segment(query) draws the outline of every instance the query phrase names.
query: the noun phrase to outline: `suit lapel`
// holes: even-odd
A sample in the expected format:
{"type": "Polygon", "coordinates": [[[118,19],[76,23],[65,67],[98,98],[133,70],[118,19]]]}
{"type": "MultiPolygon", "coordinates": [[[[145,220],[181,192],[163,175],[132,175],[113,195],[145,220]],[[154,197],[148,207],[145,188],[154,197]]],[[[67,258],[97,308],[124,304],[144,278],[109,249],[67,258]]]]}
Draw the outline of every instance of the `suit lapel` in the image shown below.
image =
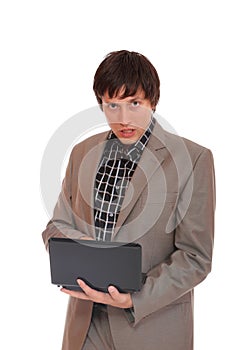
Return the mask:
{"type": "Polygon", "coordinates": [[[95,179],[99,163],[106,143],[106,139],[109,132],[101,134],[94,138],[88,148],[88,151],[83,158],[81,162],[79,170],[78,183],[78,187],[81,194],[81,202],[79,203],[79,207],[82,212],[82,216],[88,227],[88,231],[91,236],[95,238],[94,210],[94,193],[95,179]]]}
{"type": "Polygon", "coordinates": [[[165,147],[165,138],[163,130],[157,122],[154,129],[147,146],[144,150],[140,160],[133,176],[130,182],[129,188],[127,190],[122,204],[122,208],[120,212],[113,236],[113,240],[114,238],[134,207],[139,197],[147,185],[150,178],[160,167],[164,160],[163,152],[162,151],[165,147]]]}
{"type": "MultiPolygon", "coordinates": [[[[113,236],[113,240],[121,227],[123,225],[144,189],[147,185],[150,178],[160,167],[164,159],[162,150],[165,148],[165,136],[163,130],[157,122],[156,123],[154,129],[147,146],[144,150],[134,174],[130,182],[130,186],[126,192],[122,205],[122,209],[120,212],[113,236]]],[[[79,189],[81,193],[82,200],[79,207],[83,212],[84,219],[88,226],[88,231],[93,238],[95,237],[94,210],[94,191],[95,179],[99,163],[106,143],[108,132],[105,132],[93,138],[91,143],[88,148],[89,150],[82,160],[79,171],[79,189]]]]}

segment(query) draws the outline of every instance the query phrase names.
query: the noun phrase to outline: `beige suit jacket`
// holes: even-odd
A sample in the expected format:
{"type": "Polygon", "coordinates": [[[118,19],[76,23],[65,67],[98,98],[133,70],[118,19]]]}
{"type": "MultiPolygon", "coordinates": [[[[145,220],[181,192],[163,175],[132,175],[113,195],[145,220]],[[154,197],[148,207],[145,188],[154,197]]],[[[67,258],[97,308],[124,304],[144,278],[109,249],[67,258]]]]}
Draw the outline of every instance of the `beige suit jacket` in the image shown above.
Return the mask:
{"type": "MultiPolygon", "coordinates": [[[[203,280],[211,270],[214,224],[215,195],[214,171],[212,154],[208,149],[166,131],[157,123],[146,148],[143,153],[125,196],[122,208],[113,237],[114,241],[135,242],[142,244],[142,270],[148,275],[142,291],[132,294],[135,316],[134,322],[129,321],[125,310],[108,306],[109,321],[116,349],[139,350],[191,350],[193,346],[193,288],[203,280]]],[[[94,238],[93,191],[96,172],[107,137],[107,133],[100,133],[82,142],[73,148],[60,195],[51,220],[43,233],[43,239],[47,248],[49,237],[72,237],[79,238],[85,234],[94,238]]],[[[90,323],[93,303],[70,298],[67,311],[62,350],[81,350],[90,323]]]]}

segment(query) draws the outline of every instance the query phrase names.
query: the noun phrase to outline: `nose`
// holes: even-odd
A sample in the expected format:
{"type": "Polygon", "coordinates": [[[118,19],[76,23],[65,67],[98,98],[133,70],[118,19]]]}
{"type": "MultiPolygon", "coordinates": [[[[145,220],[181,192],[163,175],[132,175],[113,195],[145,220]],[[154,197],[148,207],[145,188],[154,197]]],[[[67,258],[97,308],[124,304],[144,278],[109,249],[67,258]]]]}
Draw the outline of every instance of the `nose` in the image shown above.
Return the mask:
{"type": "Polygon", "coordinates": [[[119,116],[119,120],[118,120],[120,124],[126,126],[130,124],[130,115],[129,111],[127,107],[127,105],[123,104],[121,106],[120,112],[118,118],[119,116]]]}

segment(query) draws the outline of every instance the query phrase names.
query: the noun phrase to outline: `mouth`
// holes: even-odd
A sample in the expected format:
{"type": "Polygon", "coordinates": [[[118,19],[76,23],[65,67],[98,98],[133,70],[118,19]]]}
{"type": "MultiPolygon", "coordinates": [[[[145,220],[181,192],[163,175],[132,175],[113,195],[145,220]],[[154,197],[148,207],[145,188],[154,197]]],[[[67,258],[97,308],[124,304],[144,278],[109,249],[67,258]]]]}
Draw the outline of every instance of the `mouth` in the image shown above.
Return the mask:
{"type": "Polygon", "coordinates": [[[128,138],[134,136],[136,132],[136,129],[130,128],[126,128],[128,129],[123,129],[119,130],[120,135],[124,138],[128,138]]]}

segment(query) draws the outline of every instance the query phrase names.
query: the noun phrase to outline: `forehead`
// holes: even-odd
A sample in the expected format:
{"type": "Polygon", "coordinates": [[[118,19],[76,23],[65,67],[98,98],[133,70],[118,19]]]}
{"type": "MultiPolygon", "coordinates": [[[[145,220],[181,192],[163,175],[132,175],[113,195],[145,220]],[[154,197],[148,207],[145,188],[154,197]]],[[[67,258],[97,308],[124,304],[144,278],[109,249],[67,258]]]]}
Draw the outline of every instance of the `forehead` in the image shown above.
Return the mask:
{"type": "Polygon", "coordinates": [[[117,94],[116,94],[112,97],[109,96],[108,92],[105,92],[102,98],[105,102],[108,101],[122,101],[120,102],[126,101],[124,102],[135,100],[141,100],[145,99],[145,94],[143,90],[142,89],[138,89],[134,95],[130,95],[130,96],[123,97],[124,95],[125,90],[124,87],[122,87],[117,94]]]}

